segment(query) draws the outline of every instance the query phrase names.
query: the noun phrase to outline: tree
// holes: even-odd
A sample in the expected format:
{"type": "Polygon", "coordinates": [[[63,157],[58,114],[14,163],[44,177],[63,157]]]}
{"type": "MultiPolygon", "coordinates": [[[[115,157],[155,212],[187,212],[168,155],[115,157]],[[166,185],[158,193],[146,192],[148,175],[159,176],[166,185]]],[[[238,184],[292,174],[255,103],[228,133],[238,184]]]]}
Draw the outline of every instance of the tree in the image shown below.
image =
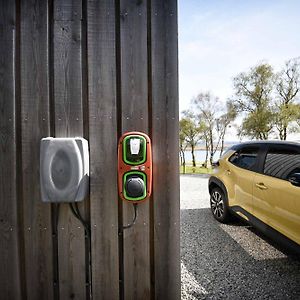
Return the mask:
{"type": "Polygon", "coordinates": [[[276,109],[275,116],[275,127],[277,128],[280,140],[287,140],[287,134],[293,131],[292,122],[297,121],[299,113],[300,108],[296,101],[299,93],[300,77],[300,63],[299,58],[295,58],[286,62],[284,69],[280,71],[277,75],[276,80],[276,100],[275,105],[276,109]]]}
{"type": "Polygon", "coordinates": [[[247,113],[242,123],[240,134],[246,136],[257,139],[264,140],[268,139],[268,137],[272,130],[274,125],[274,114],[271,108],[271,96],[274,84],[274,75],[272,67],[266,63],[262,63],[250,69],[250,71],[241,73],[234,78],[234,83],[235,97],[234,101],[237,111],[247,113]]]}
{"type": "Polygon", "coordinates": [[[183,167],[183,174],[185,174],[186,167],[185,152],[188,145],[187,141],[186,143],[186,136],[184,128],[185,130],[186,121],[185,119],[181,119],[179,123],[179,136],[180,154],[180,163],[183,167]]]}
{"type": "Polygon", "coordinates": [[[208,164],[209,148],[209,143],[210,139],[209,128],[205,123],[205,122],[200,120],[201,136],[201,140],[204,140],[205,144],[205,160],[203,164],[203,165],[206,169],[208,164]]]}
{"type": "Polygon", "coordinates": [[[199,124],[202,124],[201,128],[202,130],[202,138],[205,140],[207,152],[209,152],[209,156],[210,164],[214,163],[213,162],[213,158],[216,152],[219,148],[221,143],[221,151],[223,151],[225,134],[227,129],[229,125],[234,119],[236,115],[233,106],[229,101],[225,109],[224,107],[217,97],[213,96],[211,93],[207,92],[205,93],[201,93],[193,100],[193,104],[199,112],[198,119],[199,117],[199,124]]]}
{"type": "Polygon", "coordinates": [[[193,167],[196,167],[195,153],[195,148],[200,139],[200,135],[201,129],[196,119],[195,115],[192,111],[188,110],[182,112],[183,116],[183,117],[180,122],[180,126],[181,126],[180,130],[183,136],[185,136],[185,140],[187,144],[191,147],[192,161],[193,167]]]}
{"type": "Polygon", "coordinates": [[[199,111],[198,119],[199,117],[199,122],[205,124],[204,132],[207,140],[206,145],[210,154],[210,164],[212,164],[214,155],[217,149],[217,146],[215,146],[214,141],[215,136],[214,135],[214,129],[216,122],[216,115],[220,108],[220,104],[219,99],[208,92],[204,93],[200,93],[192,102],[196,107],[199,111]]]}
{"type": "Polygon", "coordinates": [[[217,130],[219,133],[220,138],[221,142],[220,149],[220,157],[221,157],[224,150],[224,146],[225,136],[227,129],[229,126],[235,119],[237,115],[234,105],[231,101],[227,101],[226,106],[226,112],[217,119],[217,130]]]}
{"type": "Polygon", "coordinates": [[[274,116],[271,112],[272,111],[264,110],[255,110],[255,111],[248,113],[248,114],[244,119],[242,123],[242,125],[240,129],[239,135],[244,136],[248,136],[255,139],[263,140],[267,140],[272,129],[273,128],[274,116]]]}

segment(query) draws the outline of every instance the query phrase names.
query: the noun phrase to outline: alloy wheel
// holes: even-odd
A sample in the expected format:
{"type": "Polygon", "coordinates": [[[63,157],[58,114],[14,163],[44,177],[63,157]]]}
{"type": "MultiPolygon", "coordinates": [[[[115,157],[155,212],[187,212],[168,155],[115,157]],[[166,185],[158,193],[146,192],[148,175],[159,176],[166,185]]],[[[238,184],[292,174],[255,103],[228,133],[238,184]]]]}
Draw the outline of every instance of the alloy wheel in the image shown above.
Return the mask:
{"type": "Polygon", "coordinates": [[[211,208],[214,215],[219,219],[223,217],[224,213],[224,203],[222,195],[218,191],[214,191],[211,195],[211,208]]]}

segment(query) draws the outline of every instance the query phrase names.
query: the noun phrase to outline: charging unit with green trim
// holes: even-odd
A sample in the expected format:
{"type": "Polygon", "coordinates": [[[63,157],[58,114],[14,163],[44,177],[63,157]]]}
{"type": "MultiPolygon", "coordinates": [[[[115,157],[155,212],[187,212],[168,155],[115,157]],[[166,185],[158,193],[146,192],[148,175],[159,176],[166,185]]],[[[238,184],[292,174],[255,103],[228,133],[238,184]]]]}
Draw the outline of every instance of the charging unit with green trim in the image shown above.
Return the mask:
{"type": "Polygon", "coordinates": [[[119,141],[118,150],[118,179],[119,195],[121,199],[134,203],[138,203],[147,199],[150,197],[152,189],[152,151],[150,138],[145,133],[139,132],[130,132],[123,134],[119,141]]]}

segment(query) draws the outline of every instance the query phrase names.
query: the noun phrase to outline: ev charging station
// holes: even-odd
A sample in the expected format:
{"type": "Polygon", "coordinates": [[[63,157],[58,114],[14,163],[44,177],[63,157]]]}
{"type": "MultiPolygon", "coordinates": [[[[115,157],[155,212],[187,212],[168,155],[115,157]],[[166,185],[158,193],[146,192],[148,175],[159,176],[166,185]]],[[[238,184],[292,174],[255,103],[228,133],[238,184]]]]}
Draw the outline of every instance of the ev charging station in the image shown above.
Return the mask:
{"type": "Polygon", "coordinates": [[[48,137],[42,139],[40,145],[40,181],[42,201],[45,202],[79,202],[83,200],[88,193],[89,188],[89,160],[88,141],[82,138],[56,138],[48,137]]]}
{"type": "MultiPolygon", "coordinates": [[[[48,137],[41,140],[40,149],[40,172],[41,194],[43,202],[52,202],[56,203],[63,202],[78,202],[83,200],[86,196],[88,192],[89,178],[89,158],[88,141],[82,138],[56,138],[48,137]]],[[[118,188],[120,198],[131,203],[139,203],[146,200],[151,196],[152,188],[152,154],[151,141],[147,134],[135,131],[124,133],[118,142],[118,188]]]]}
{"type": "MultiPolygon", "coordinates": [[[[56,138],[48,137],[41,140],[40,149],[40,175],[41,197],[43,202],[58,203],[68,203],[75,217],[81,221],[88,233],[90,233],[90,228],[87,222],[81,216],[77,203],[84,200],[89,191],[89,156],[88,141],[82,138],[56,138]]],[[[134,204],[134,219],[132,223],[122,228],[124,229],[129,228],[134,225],[137,215],[137,204],[150,198],[152,190],[152,154],[151,141],[147,134],[135,131],[124,133],[118,142],[118,185],[119,197],[123,200],[134,204]]]]}
{"type": "Polygon", "coordinates": [[[150,138],[145,133],[139,132],[128,132],[123,134],[119,141],[118,148],[118,183],[119,197],[125,201],[133,203],[139,203],[146,200],[151,196],[152,188],[152,151],[150,138]]]}

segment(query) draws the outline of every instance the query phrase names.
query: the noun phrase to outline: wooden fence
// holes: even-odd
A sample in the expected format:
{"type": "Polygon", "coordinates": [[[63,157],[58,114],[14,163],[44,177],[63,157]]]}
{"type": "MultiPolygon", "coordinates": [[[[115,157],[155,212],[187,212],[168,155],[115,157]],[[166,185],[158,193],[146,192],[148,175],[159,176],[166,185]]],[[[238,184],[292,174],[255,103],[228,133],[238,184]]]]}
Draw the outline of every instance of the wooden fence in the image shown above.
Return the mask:
{"type": "Polygon", "coordinates": [[[180,247],[178,153],[178,82],[177,59],[177,0],[0,0],[0,279],[0,299],[180,299],[180,247]],[[83,227],[72,214],[67,204],[56,205],[42,203],[40,199],[39,174],[39,149],[40,139],[47,136],[60,137],[82,136],[89,141],[90,157],[90,196],[79,206],[82,213],[91,226],[91,240],[85,236],[83,227]],[[132,220],[133,212],[132,205],[119,201],[117,190],[117,142],[122,133],[132,130],[144,131],[150,135],[153,145],[153,194],[150,200],[139,205],[139,213],[136,225],[120,234],[118,229],[132,220]]]}

